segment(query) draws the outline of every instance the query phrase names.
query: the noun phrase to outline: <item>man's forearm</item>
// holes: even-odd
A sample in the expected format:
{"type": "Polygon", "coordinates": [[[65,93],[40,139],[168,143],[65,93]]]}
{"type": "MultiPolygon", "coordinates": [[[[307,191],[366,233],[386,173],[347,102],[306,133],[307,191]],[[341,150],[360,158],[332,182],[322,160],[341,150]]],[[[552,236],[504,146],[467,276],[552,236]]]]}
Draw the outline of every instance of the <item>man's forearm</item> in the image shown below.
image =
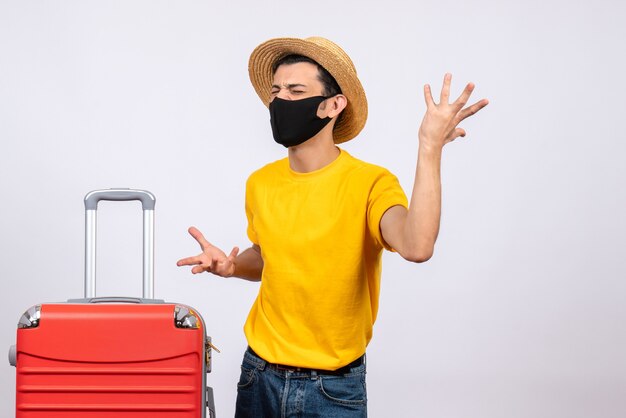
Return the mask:
{"type": "Polygon", "coordinates": [[[263,261],[259,249],[252,247],[250,247],[237,256],[235,260],[235,270],[232,276],[251,281],[260,281],[263,267],[263,261]]]}
{"type": "Polygon", "coordinates": [[[426,261],[432,256],[440,225],[441,207],[441,163],[442,147],[426,147],[420,146],[413,190],[404,229],[404,240],[405,246],[417,261],[426,261]]]}

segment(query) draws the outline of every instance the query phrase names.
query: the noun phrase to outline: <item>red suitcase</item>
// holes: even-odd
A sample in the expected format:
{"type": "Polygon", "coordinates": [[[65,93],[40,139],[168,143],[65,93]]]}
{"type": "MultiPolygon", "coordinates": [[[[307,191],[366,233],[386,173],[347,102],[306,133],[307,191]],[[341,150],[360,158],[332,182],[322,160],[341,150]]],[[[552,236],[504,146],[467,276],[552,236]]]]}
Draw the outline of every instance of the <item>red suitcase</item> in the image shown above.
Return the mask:
{"type": "Polygon", "coordinates": [[[10,363],[16,367],[16,418],[119,418],[123,417],[142,418],[191,418],[206,417],[208,408],[210,416],[214,417],[213,393],[206,383],[206,373],[210,372],[212,346],[202,318],[195,310],[182,304],[167,303],[153,298],[154,196],[146,191],[122,189],[92,191],[85,197],[86,221],[85,298],[70,300],[66,303],[39,304],[26,311],[18,323],[17,341],[10,351],[10,363]],[[143,298],[95,298],[95,256],[97,204],[99,200],[141,200],[144,217],[144,271],[143,298]]]}

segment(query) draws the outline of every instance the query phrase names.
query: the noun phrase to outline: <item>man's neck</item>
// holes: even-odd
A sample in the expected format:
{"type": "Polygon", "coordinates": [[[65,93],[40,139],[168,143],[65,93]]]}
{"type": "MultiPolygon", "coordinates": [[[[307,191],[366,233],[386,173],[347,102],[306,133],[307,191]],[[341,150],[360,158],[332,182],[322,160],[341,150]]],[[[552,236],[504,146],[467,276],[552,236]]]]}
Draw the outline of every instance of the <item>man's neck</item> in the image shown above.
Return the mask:
{"type": "Polygon", "coordinates": [[[331,134],[330,136],[324,135],[318,135],[297,146],[288,147],[288,155],[290,167],[293,171],[301,173],[306,173],[318,170],[333,162],[340,154],[340,150],[335,145],[331,134]]]}

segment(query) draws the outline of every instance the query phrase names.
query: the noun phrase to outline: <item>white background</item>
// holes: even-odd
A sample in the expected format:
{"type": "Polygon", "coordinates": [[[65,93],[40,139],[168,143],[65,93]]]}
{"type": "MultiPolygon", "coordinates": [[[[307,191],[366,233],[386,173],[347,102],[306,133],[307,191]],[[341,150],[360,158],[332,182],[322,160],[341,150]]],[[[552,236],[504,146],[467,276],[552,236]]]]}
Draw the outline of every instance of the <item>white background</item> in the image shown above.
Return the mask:
{"type": "MultiPolygon", "coordinates": [[[[344,146],[353,156],[390,168],[410,194],[417,153],[417,130],[425,108],[421,87],[428,82],[438,91],[445,72],[453,72],[453,95],[458,95],[466,81],[476,82],[475,99],[488,97],[492,104],[463,125],[469,135],[444,148],[442,227],[434,258],[425,264],[410,264],[394,254],[385,254],[379,317],[368,353],[369,412],[372,417],[496,418],[507,417],[620,418],[626,416],[626,302],[624,121],[626,12],[624,2],[607,0],[587,1],[324,1],[0,1],[0,227],[0,351],[14,344],[17,319],[31,305],[83,296],[83,197],[89,190],[112,187],[147,188],[157,196],[156,297],[194,305],[202,314],[219,349],[209,383],[214,387],[219,417],[233,416],[239,365],[245,345],[242,328],[258,284],[192,274],[174,265],[177,259],[200,251],[185,229],[196,224],[212,242],[228,251],[235,245],[245,248],[244,182],[251,171],[286,154],[272,141],[268,113],[248,83],[247,60],[255,45],[272,37],[322,35],[340,44],[352,57],[368,96],[371,114],[362,135],[344,146]]],[[[98,295],[140,295],[141,220],[138,203],[114,204],[100,204],[98,295]]],[[[0,417],[14,415],[15,369],[7,364],[0,368],[0,417]]]]}

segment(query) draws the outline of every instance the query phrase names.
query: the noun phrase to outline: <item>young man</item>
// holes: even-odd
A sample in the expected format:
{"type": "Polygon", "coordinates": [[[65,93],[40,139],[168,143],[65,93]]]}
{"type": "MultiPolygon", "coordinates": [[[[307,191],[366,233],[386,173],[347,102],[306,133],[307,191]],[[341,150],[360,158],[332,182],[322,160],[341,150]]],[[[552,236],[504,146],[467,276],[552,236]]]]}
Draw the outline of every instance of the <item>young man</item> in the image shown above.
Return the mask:
{"type": "Polygon", "coordinates": [[[250,175],[246,188],[246,212],[251,246],[240,255],[236,246],[228,255],[208,242],[193,226],[188,232],[200,243],[202,254],[178,261],[178,265],[193,265],[192,273],[209,272],[224,277],[237,277],[262,283],[244,328],[249,346],[244,356],[237,400],[236,417],[286,417],[291,416],[366,417],[365,350],[371,338],[378,307],[382,249],[394,250],[408,261],[423,262],[431,258],[439,229],[441,198],[440,165],[443,146],[466,133],[457,124],[488,104],[486,99],[465,108],[474,86],[469,83],[457,101],[449,103],[451,76],[445,75],[439,103],[435,104],[428,84],[424,89],[427,111],[420,127],[418,160],[413,192],[409,203],[395,176],[386,170],[355,158],[335,145],[354,138],[364,126],[367,116],[367,100],[353,64],[347,54],[335,44],[323,38],[280,38],[267,41],[254,49],[249,64],[251,81],[261,99],[269,107],[273,139],[287,148],[287,158],[269,164],[250,175]]]}

